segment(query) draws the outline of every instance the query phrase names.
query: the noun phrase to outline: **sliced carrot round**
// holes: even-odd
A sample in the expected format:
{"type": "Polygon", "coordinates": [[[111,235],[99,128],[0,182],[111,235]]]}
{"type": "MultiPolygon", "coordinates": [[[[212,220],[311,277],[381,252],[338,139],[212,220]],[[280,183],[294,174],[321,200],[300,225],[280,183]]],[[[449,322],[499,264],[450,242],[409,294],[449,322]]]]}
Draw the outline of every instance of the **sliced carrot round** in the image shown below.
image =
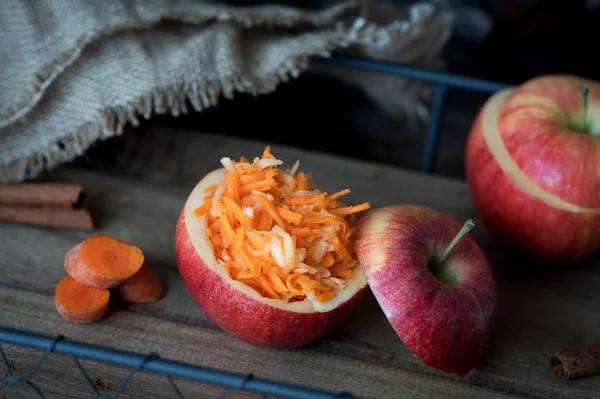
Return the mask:
{"type": "Polygon", "coordinates": [[[80,283],[98,288],[103,288],[107,289],[115,287],[135,274],[142,266],[144,259],[142,251],[138,248],[109,235],[95,235],[88,238],[70,250],[65,257],[65,269],[68,274],[80,283]]]}
{"type": "Polygon", "coordinates": [[[155,302],[161,300],[165,295],[165,290],[163,285],[157,276],[149,266],[147,263],[144,263],[138,272],[115,288],[114,293],[121,299],[127,302],[134,303],[140,303],[155,302]]]}
{"type": "Polygon", "coordinates": [[[109,310],[110,298],[110,292],[106,289],[101,289],[84,285],[69,276],[65,276],[56,286],[54,303],[57,311],[62,317],[72,323],[87,324],[95,322],[100,320],[106,316],[109,310]]]}

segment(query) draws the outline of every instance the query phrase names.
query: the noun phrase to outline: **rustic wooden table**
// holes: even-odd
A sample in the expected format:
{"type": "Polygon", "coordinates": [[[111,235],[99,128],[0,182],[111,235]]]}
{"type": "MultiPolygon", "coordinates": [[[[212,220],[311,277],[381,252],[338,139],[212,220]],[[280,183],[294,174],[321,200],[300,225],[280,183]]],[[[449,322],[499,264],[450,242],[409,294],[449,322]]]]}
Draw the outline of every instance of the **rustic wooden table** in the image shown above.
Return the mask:
{"type": "MultiPolygon", "coordinates": [[[[53,309],[54,286],[65,274],[62,261],[66,251],[90,233],[5,224],[0,226],[0,325],[54,336],[60,334],[75,340],[143,353],[156,352],[166,358],[337,392],[344,391],[367,398],[587,398],[600,397],[600,376],[564,382],[549,370],[548,355],[553,351],[598,344],[600,339],[600,262],[593,261],[568,271],[537,270],[497,249],[481,224],[472,233],[488,256],[497,276],[500,310],[495,336],[484,362],[468,376],[460,379],[425,366],[409,353],[390,326],[370,292],[347,322],[325,337],[305,347],[288,350],[254,348],[223,333],[202,315],[184,288],[174,259],[173,236],[176,218],[191,188],[201,176],[219,165],[220,156],[255,156],[263,150],[265,144],[208,134],[156,129],[129,134],[118,152],[93,168],[63,167],[50,174],[49,180],[81,182],[87,191],[86,204],[95,217],[98,232],[113,234],[141,247],[168,288],[166,299],[154,304],[124,306],[99,323],[85,326],[68,324],[53,309]]],[[[476,216],[464,181],[449,179],[274,145],[273,152],[289,165],[299,158],[302,170],[313,171],[317,181],[329,192],[351,187],[351,202],[371,201],[373,207],[395,203],[418,203],[438,208],[460,221],[476,216]]],[[[33,380],[49,398],[89,398],[91,390],[69,357],[50,355],[33,380]]],[[[143,372],[138,374],[121,394],[123,398],[175,397],[165,377],[143,372]]],[[[82,361],[101,393],[110,396],[129,370],[82,361]]],[[[18,376],[27,372],[41,353],[7,345],[3,346],[18,376]]],[[[224,389],[179,380],[182,393],[191,398],[217,398],[224,389]]],[[[0,398],[36,397],[28,386],[10,386],[0,392],[0,398]]],[[[231,397],[260,397],[238,394],[231,397]]]]}

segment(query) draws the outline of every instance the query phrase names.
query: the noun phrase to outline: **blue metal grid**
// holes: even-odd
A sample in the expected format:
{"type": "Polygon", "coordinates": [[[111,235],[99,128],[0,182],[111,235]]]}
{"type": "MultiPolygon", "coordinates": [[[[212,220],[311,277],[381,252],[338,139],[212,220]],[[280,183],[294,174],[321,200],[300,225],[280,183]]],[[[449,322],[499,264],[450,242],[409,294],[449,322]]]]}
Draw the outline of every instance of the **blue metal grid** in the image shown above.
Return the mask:
{"type": "MultiPolygon", "coordinates": [[[[0,361],[6,369],[5,377],[0,377],[0,391],[10,384],[26,384],[41,398],[45,398],[44,393],[31,379],[50,353],[70,356],[85,379],[90,385],[93,398],[103,398],[79,361],[83,359],[132,369],[111,397],[116,399],[138,371],[149,371],[166,377],[178,399],[184,397],[172,377],[221,386],[227,389],[220,397],[224,398],[231,393],[242,391],[259,394],[264,398],[268,396],[293,399],[349,399],[357,397],[349,393],[336,393],[317,390],[311,388],[255,378],[252,374],[244,375],[163,359],[157,354],[152,353],[147,355],[92,345],[67,339],[61,336],[53,337],[23,331],[0,327],[0,361]],[[42,352],[39,361],[24,378],[14,377],[10,363],[1,344],[13,345],[35,349],[42,352]]],[[[430,117],[422,160],[421,171],[429,173],[433,170],[438,153],[446,96],[449,89],[455,89],[487,93],[491,94],[506,88],[507,84],[466,77],[452,74],[430,71],[388,63],[348,57],[336,56],[329,58],[315,57],[313,61],[397,76],[422,81],[434,86],[430,117]]]]}

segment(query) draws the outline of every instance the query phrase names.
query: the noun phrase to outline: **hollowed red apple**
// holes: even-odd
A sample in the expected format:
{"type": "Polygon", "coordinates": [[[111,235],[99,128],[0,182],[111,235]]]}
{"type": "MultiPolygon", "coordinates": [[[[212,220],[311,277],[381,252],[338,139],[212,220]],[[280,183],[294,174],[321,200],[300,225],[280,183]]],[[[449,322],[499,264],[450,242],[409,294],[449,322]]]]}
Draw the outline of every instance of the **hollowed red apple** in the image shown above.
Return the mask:
{"type": "Polygon", "coordinates": [[[463,376],[476,366],[485,354],[491,338],[494,314],[496,310],[496,289],[492,272],[484,255],[474,240],[466,234],[468,230],[443,213],[424,206],[397,205],[378,208],[368,211],[360,217],[357,223],[356,250],[372,291],[389,321],[407,348],[423,363],[443,371],[463,376]]]}
{"type": "Polygon", "coordinates": [[[600,250],[600,137],[600,83],[571,76],[543,76],[529,81],[516,88],[508,89],[494,95],[483,106],[474,123],[466,147],[466,174],[474,203],[484,223],[499,242],[528,255],[540,263],[567,263],[581,260],[600,250]]]}
{"type": "Polygon", "coordinates": [[[204,190],[224,180],[227,170],[219,169],[208,174],[198,183],[189,196],[178,219],[175,236],[175,251],[180,272],[187,289],[205,315],[220,328],[239,339],[254,345],[269,347],[294,347],[304,345],[321,337],[344,321],[360,300],[367,284],[363,271],[359,266],[355,267],[351,278],[347,280],[344,288],[338,290],[334,297],[324,302],[309,297],[296,301],[266,297],[245,283],[231,277],[222,263],[217,260],[213,246],[207,233],[208,215],[198,216],[193,212],[203,205],[206,194],[204,190]]]}

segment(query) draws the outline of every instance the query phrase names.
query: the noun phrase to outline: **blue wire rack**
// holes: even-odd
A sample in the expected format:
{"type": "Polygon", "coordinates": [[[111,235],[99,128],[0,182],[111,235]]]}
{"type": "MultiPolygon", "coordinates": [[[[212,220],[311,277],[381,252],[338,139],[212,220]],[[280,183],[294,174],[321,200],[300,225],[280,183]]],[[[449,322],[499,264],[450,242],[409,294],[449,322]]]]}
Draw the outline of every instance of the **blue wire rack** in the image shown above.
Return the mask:
{"type": "MultiPolygon", "coordinates": [[[[45,398],[44,393],[31,379],[50,353],[70,356],[86,381],[90,384],[93,398],[104,398],[80,363],[80,359],[129,368],[130,372],[110,397],[116,399],[138,371],[146,371],[165,376],[179,399],[184,397],[173,379],[173,377],[220,386],[227,389],[220,398],[224,398],[230,393],[242,391],[259,394],[264,398],[273,397],[295,399],[351,399],[357,397],[345,392],[336,393],[317,390],[307,387],[256,378],[251,374],[238,374],[165,359],[154,353],[144,354],[123,351],[88,344],[67,339],[61,336],[54,337],[0,327],[0,361],[6,368],[6,375],[0,378],[0,392],[9,385],[14,384],[28,385],[40,398],[45,398]],[[1,344],[31,348],[42,352],[40,359],[26,376],[19,378],[14,376],[10,363],[1,344]]],[[[394,64],[349,57],[335,56],[330,58],[315,57],[312,61],[322,63],[398,76],[431,84],[434,88],[429,122],[422,159],[421,170],[427,173],[432,172],[436,161],[443,123],[445,101],[448,90],[455,89],[493,94],[510,86],[506,84],[452,74],[430,71],[394,64]]]]}

